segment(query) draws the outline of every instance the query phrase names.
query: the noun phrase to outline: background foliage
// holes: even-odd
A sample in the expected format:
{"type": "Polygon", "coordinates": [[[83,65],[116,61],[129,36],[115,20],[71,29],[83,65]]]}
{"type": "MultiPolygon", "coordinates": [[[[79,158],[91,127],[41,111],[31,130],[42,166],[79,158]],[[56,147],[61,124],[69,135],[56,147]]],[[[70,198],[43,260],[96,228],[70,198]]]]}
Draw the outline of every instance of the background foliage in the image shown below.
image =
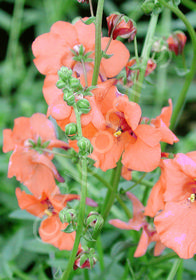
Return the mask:
{"type": "MultiPolygon", "coordinates": [[[[51,25],[58,20],[72,21],[79,16],[90,16],[87,4],[80,4],[75,0],[14,0],[0,0],[0,38],[1,43],[0,60],[0,123],[1,131],[5,128],[12,128],[14,118],[21,116],[29,117],[36,112],[46,113],[46,104],[42,95],[43,76],[37,71],[33,63],[33,56],[31,50],[31,45],[36,36],[49,31],[51,25]]],[[[0,191],[0,226],[1,230],[0,237],[0,279],[38,280],[57,279],[66,266],[69,252],[60,252],[52,246],[41,242],[37,236],[38,219],[19,209],[15,195],[15,188],[20,184],[13,178],[7,179],[7,167],[10,154],[0,154],[0,174],[1,178],[0,191]]],[[[151,247],[146,255],[138,259],[134,259],[133,256],[140,233],[133,231],[123,231],[115,228],[106,223],[101,239],[102,245],[98,247],[100,255],[104,250],[104,264],[97,264],[89,274],[85,271],[78,271],[71,279],[101,279],[105,280],[130,279],[174,279],[175,265],[178,261],[179,268],[175,279],[193,279],[196,275],[195,259],[180,261],[172,251],[167,249],[161,257],[153,257],[151,247]]],[[[142,108],[148,117],[152,117],[159,113],[162,106],[167,104],[167,99],[171,97],[174,103],[183,84],[186,71],[182,57],[173,56],[168,64],[162,58],[158,58],[159,64],[156,70],[145,84],[141,102],[142,108]]],[[[175,145],[174,152],[187,152],[196,149],[196,81],[194,80],[189,90],[185,107],[175,131],[181,141],[175,145]]],[[[133,0],[122,1],[106,0],[104,7],[105,16],[116,10],[129,16],[137,23],[139,48],[140,51],[148,27],[149,15],[144,15],[140,7],[143,1],[133,0]]],[[[76,167],[65,159],[56,158],[56,164],[66,180],[64,184],[60,184],[61,188],[65,193],[79,188],[78,177],[76,167]]],[[[167,36],[170,32],[180,29],[186,33],[183,23],[166,10],[160,18],[156,31],[157,36],[167,36]]],[[[142,183],[132,190],[145,204],[151,187],[158,177],[159,171],[157,170],[146,176],[142,183]]],[[[89,175],[89,196],[95,200],[101,203],[106,191],[95,178],[89,175]]],[[[195,6],[191,7],[188,0],[184,0],[180,6],[181,10],[185,13],[192,26],[196,28],[196,17],[195,6]]],[[[115,203],[111,210],[110,217],[127,220],[119,205],[115,203]]],[[[192,58],[192,51],[189,39],[185,49],[186,64],[188,68],[192,58]]],[[[135,183],[122,181],[119,187],[124,189],[129,187],[135,183]]],[[[133,56],[133,44],[126,45],[133,56]]],[[[107,34],[105,18],[103,24],[104,28],[103,34],[107,34]]],[[[109,171],[103,174],[99,171],[95,171],[106,177],[110,175],[109,171]]],[[[130,201],[126,204],[131,207],[130,201]]],[[[93,4],[96,6],[96,0],[93,4]]]]}

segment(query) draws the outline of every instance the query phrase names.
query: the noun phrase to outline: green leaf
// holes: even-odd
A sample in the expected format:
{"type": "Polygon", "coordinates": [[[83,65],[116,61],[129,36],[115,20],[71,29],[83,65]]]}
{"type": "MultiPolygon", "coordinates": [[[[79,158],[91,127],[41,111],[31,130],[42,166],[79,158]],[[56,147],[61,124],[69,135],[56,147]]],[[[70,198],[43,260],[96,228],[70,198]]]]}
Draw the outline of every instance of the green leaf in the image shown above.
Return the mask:
{"type": "Polygon", "coordinates": [[[69,224],[63,231],[62,229],[63,232],[68,233],[73,233],[71,232],[75,231],[75,226],[74,228],[73,224],[69,224]]]}
{"type": "Polygon", "coordinates": [[[4,278],[7,279],[12,279],[12,272],[9,266],[9,265],[2,255],[0,255],[0,279],[4,278]]]}
{"type": "Polygon", "coordinates": [[[81,21],[87,25],[90,25],[91,23],[95,23],[96,19],[96,17],[91,17],[86,20],[85,21],[83,20],[81,21]]]}
{"type": "Polygon", "coordinates": [[[102,53],[102,57],[106,59],[108,59],[112,57],[114,55],[112,54],[106,54],[103,50],[102,53]]]}
{"type": "Polygon", "coordinates": [[[9,215],[9,217],[14,219],[29,220],[34,220],[38,218],[25,211],[20,209],[18,209],[14,211],[9,215]]]}
{"type": "Polygon", "coordinates": [[[23,242],[24,238],[24,230],[22,229],[20,229],[10,238],[4,247],[2,251],[2,254],[5,259],[10,261],[11,260],[12,260],[19,254],[22,247],[23,242]]]}
{"type": "Polygon", "coordinates": [[[57,250],[55,247],[49,244],[42,242],[40,238],[40,240],[38,239],[33,240],[31,238],[30,240],[26,240],[23,244],[23,247],[24,249],[29,251],[38,253],[43,254],[48,254],[49,252],[53,252],[57,250]]]}

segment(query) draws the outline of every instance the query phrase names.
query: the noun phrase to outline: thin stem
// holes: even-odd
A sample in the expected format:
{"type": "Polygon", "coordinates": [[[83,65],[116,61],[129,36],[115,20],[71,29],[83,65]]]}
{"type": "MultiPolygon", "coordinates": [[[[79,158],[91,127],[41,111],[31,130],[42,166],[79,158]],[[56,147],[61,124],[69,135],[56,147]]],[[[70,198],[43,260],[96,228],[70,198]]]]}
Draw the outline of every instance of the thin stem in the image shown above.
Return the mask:
{"type": "MultiPolygon", "coordinates": [[[[92,172],[89,168],[88,171],[90,173],[96,178],[104,185],[108,188],[108,191],[109,189],[111,193],[113,191],[113,189],[112,185],[101,176],[96,173],[92,172]]],[[[128,208],[124,202],[121,198],[119,194],[120,193],[116,193],[116,198],[118,202],[121,206],[129,219],[133,218],[132,217],[132,215],[128,208]]]]}
{"type": "MultiPolygon", "coordinates": [[[[149,180],[143,180],[143,178],[140,182],[141,184],[147,187],[152,188],[154,185],[154,183],[147,181],[149,180]]],[[[138,178],[138,177],[133,174],[132,177],[132,181],[137,183],[139,179],[138,178]]]]}
{"type": "Polygon", "coordinates": [[[90,9],[91,15],[91,17],[94,17],[93,7],[92,2],[92,0],[89,0],[90,9]]]}
{"type": "Polygon", "coordinates": [[[193,28],[187,19],[184,15],[178,8],[167,3],[163,0],[159,0],[160,3],[169,9],[179,17],[183,22],[184,23],[191,38],[193,46],[193,57],[191,67],[189,73],[187,73],[186,77],[185,82],[179,96],[172,115],[170,129],[173,129],[176,124],[177,119],[179,116],[179,114],[184,104],[186,96],[187,93],[192,80],[196,71],[196,34],[193,28]]]}
{"type": "Polygon", "coordinates": [[[7,77],[11,76],[10,75],[9,71],[13,69],[17,69],[16,62],[17,53],[18,47],[18,42],[20,34],[22,22],[22,18],[25,0],[15,0],[13,15],[10,28],[8,45],[7,50],[5,61],[7,61],[7,63],[2,76],[2,81],[4,81],[2,84],[2,93],[4,96],[8,96],[12,83],[8,82],[6,81],[8,81],[7,77]]]}
{"type": "MultiPolygon", "coordinates": [[[[79,212],[77,222],[76,234],[74,244],[70,258],[68,263],[67,268],[64,272],[61,278],[61,280],[68,280],[71,272],[72,271],[75,259],[78,249],[83,229],[83,226],[85,214],[85,210],[87,191],[87,161],[86,156],[80,158],[81,170],[81,192],[79,208],[79,212]]],[[[80,139],[82,136],[82,132],[80,114],[78,111],[76,104],[74,104],[73,107],[75,112],[77,124],[78,136],[80,139]]]]}
{"type": "Polygon", "coordinates": [[[180,266],[183,260],[182,259],[179,259],[175,260],[175,261],[169,274],[166,280],[173,280],[178,270],[178,269],[180,266]]]}
{"type": "Polygon", "coordinates": [[[133,100],[138,103],[138,102],[140,98],[141,92],[143,85],[144,78],[148,60],[150,56],[151,48],[153,42],[153,38],[157,24],[158,16],[157,14],[152,13],[149,25],[147,34],[145,40],[141,56],[141,68],[139,72],[138,80],[137,81],[133,86],[132,90],[133,96],[133,100]]]}
{"type": "Polygon", "coordinates": [[[122,191],[122,193],[126,193],[126,192],[131,190],[136,186],[143,181],[144,177],[148,174],[146,173],[145,173],[134,183],[136,184],[134,184],[130,187],[125,190],[122,191]]]}
{"type": "Polygon", "coordinates": [[[80,201],[78,218],[75,240],[71,255],[66,269],[63,274],[61,278],[61,280],[68,280],[69,278],[69,276],[73,268],[73,266],[78,249],[83,228],[83,224],[85,213],[85,207],[87,188],[87,163],[86,158],[81,158],[81,196],[80,201]]]}
{"type": "Polygon", "coordinates": [[[90,280],[88,270],[86,269],[85,268],[83,272],[84,276],[84,279],[86,280],[90,280]]]}
{"type": "Polygon", "coordinates": [[[102,56],[101,47],[101,38],[102,26],[102,22],[103,10],[104,0],[99,0],[98,3],[96,16],[95,29],[95,59],[93,76],[92,81],[92,86],[98,85],[97,84],[99,73],[99,69],[102,56]]]}
{"type": "Polygon", "coordinates": [[[120,159],[117,164],[117,166],[114,170],[113,176],[111,181],[112,183],[112,187],[113,187],[112,191],[108,190],[108,192],[106,196],[105,201],[103,205],[102,213],[101,213],[103,217],[104,221],[105,221],[107,217],[114,202],[116,196],[117,190],[119,183],[121,174],[122,164],[120,159]]]}
{"type": "Polygon", "coordinates": [[[54,151],[49,149],[39,148],[39,150],[45,152],[59,156],[64,157],[70,159],[73,157],[71,155],[67,155],[60,153],[54,151]]]}
{"type": "Polygon", "coordinates": [[[137,39],[135,35],[134,40],[134,48],[136,60],[136,61],[139,66],[140,60],[139,62],[138,50],[137,39]]]}

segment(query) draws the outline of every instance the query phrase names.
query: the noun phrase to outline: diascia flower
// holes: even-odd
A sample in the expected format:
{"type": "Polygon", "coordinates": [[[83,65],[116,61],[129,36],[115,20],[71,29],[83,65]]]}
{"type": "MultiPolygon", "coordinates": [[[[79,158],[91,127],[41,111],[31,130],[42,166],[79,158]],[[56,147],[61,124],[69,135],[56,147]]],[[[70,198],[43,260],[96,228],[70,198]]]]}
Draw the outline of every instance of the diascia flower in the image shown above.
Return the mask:
{"type": "Polygon", "coordinates": [[[25,193],[25,191],[21,191],[19,187],[16,190],[16,194],[18,201],[18,203],[21,209],[25,210],[31,214],[40,218],[47,218],[43,219],[39,228],[39,234],[43,242],[49,243],[53,245],[61,250],[72,250],[75,238],[75,232],[70,233],[66,233],[62,231],[67,227],[68,223],[61,223],[59,216],[59,212],[66,206],[68,201],[75,199],[80,199],[79,195],[73,194],[61,194],[56,186],[56,191],[52,193],[49,189],[46,189],[39,198],[33,195],[25,193]]]}
{"type": "Polygon", "coordinates": [[[64,179],[59,174],[55,166],[52,162],[53,155],[49,151],[54,147],[58,148],[69,149],[68,144],[63,141],[57,140],[54,127],[51,121],[47,119],[44,114],[36,113],[31,118],[22,117],[15,119],[13,130],[9,129],[4,129],[3,134],[4,138],[3,143],[3,152],[13,151],[9,161],[8,172],[8,177],[10,178],[16,175],[16,179],[28,187],[31,192],[37,196],[41,195],[44,190],[50,188],[52,192],[56,187],[54,177],[59,181],[63,183],[64,179]],[[43,151],[47,148],[47,152],[43,151]]]}
{"type": "Polygon", "coordinates": [[[184,33],[180,31],[177,31],[175,32],[168,37],[167,41],[169,49],[175,53],[175,55],[183,54],[182,53],[186,43],[187,38],[185,34],[184,33]]]}
{"type": "Polygon", "coordinates": [[[134,230],[139,231],[142,227],[142,235],[141,235],[139,243],[136,250],[134,254],[134,257],[139,257],[143,256],[146,252],[148,245],[152,242],[156,242],[156,244],[154,250],[154,255],[157,256],[161,254],[165,247],[161,242],[159,237],[155,229],[152,225],[147,222],[146,217],[144,214],[144,207],[140,201],[132,194],[128,192],[127,191],[127,195],[130,200],[131,200],[133,207],[133,218],[128,221],[129,222],[124,222],[118,219],[110,220],[109,223],[118,228],[128,230],[134,230]]]}
{"type": "Polygon", "coordinates": [[[164,245],[174,250],[180,257],[185,259],[193,257],[196,252],[196,240],[195,242],[196,227],[194,221],[196,213],[196,152],[192,152],[185,154],[177,154],[175,158],[163,160],[162,169],[163,170],[161,179],[158,184],[156,184],[152,191],[151,200],[153,199],[153,194],[156,201],[157,194],[160,193],[162,198],[160,205],[155,207],[158,212],[157,212],[154,220],[157,231],[164,245]]]}
{"type": "MultiPolygon", "coordinates": [[[[73,24],[67,22],[59,21],[53,24],[49,33],[46,33],[37,37],[32,46],[33,53],[35,57],[34,62],[40,72],[45,75],[52,74],[56,75],[58,70],[63,66],[70,68],[79,75],[83,74],[83,69],[81,63],[73,59],[74,56],[72,50],[76,50],[82,45],[85,53],[93,52],[90,57],[94,59],[95,39],[95,29],[94,24],[87,25],[80,20],[73,24]]],[[[103,58],[101,61],[100,72],[102,79],[106,77],[110,78],[116,76],[126,64],[129,58],[129,51],[120,41],[112,41],[106,54],[113,54],[111,58],[107,59],[103,58]]],[[[93,71],[94,61],[85,63],[87,74],[93,71]]],[[[102,49],[104,50],[109,40],[106,36],[101,39],[102,49]]]]}

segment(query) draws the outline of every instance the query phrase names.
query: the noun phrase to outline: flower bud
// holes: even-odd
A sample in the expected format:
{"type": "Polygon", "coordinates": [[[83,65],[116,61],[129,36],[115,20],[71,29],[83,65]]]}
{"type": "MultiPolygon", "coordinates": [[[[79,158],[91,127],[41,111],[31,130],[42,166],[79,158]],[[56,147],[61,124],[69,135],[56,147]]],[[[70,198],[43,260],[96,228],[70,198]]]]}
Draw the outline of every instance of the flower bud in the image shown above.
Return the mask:
{"type": "Polygon", "coordinates": [[[56,86],[57,88],[61,89],[65,88],[66,84],[65,82],[60,79],[60,80],[57,81],[56,86]]]}
{"type": "Polygon", "coordinates": [[[83,98],[83,99],[78,100],[77,105],[78,109],[81,113],[85,114],[89,113],[91,109],[89,101],[87,99],[83,98]]]}
{"type": "Polygon", "coordinates": [[[182,54],[187,38],[185,34],[183,32],[179,31],[176,32],[172,34],[171,34],[167,40],[168,45],[169,49],[175,53],[175,55],[177,55],[182,54]]]}
{"type": "Polygon", "coordinates": [[[71,223],[76,217],[76,211],[73,209],[69,209],[66,208],[62,209],[59,213],[59,217],[62,223],[71,223]]]}
{"type": "Polygon", "coordinates": [[[113,40],[115,40],[118,36],[129,39],[129,41],[133,40],[135,36],[137,31],[135,26],[134,25],[132,20],[127,17],[123,15],[116,14],[112,14],[106,18],[108,27],[108,36],[112,36],[113,40]]]}
{"type": "Polygon", "coordinates": [[[88,139],[84,137],[82,137],[77,143],[77,144],[79,148],[79,154],[83,156],[87,155],[91,153],[92,153],[93,149],[93,147],[89,139],[88,139]]]}
{"type": "Polygon", "coordinates": [[[65,128],[65,134],[68,136],[72,136],[76,134],[77,132],[77,125],[74,123],[70,123],[66,125],[65,128]]]}
{"type": "Polygon", "coordinates": [[[75,97],[73,93],[68,91],[69,92],[64,93],[64,97],[63,97],[67,104],[67,105],[72,106],[75,102],[75,97]]]}
{"type": "Polygon", "coordinates": [[[69,80],[72,75],[72,70],[64,66],[63,65],[59,71],[58,70],[58,75],[60,79],[64,82],[68,82],[66,81],[69,80]]]}
{"type": "Polygon", "coordinates": [[[152,12],[152,11],[154,8],[155,4],[154,0],[145,0],[141,7],[144,12],[144,13],[148,14],[148,13],[152,12]]]}
{"type": "Polygon", "coordinates": [[[87,226],[93,228],[93,231],[97,231],[101,229],[104,223],[104,219],[103,218],[99,213],[95,212],[90,212],[87,218],[86,223],[87,226]]]}
{"type": "Polygon", "coordinates": [[[80,83],[80,82],[77,78],[71,77],[70,82],[70,87],[74,92],[80,90],[82,90],[83,89],[81,84],[80,83]]]}
{"type": "Polygon", "coordinates": [[[93,267],[95,264],[97,260],[95,253],[95,250],[92,248],[85,248],[87,249],[80,248],[77,253],[76,258],[73,269],[76,270],[77,268],[81,268],[81,269],[85,268],[89,269],[93,267]]]}

